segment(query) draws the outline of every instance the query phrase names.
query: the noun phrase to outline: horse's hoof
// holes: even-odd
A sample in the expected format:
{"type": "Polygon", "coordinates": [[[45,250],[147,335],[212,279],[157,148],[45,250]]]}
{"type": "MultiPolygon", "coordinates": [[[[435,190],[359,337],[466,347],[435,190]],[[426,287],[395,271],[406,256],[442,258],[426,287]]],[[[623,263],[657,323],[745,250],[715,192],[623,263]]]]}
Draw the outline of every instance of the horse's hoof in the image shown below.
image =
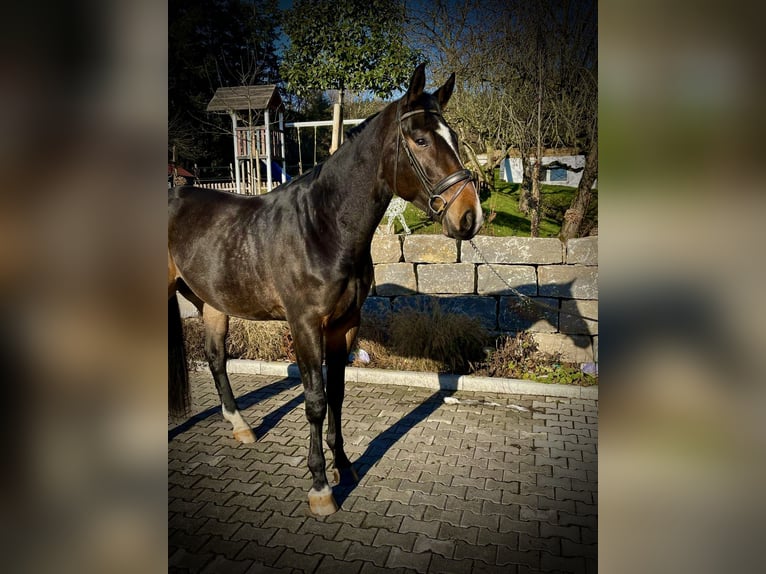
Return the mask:
{"type": "Polygon", "coordinates": [[[256,437],[252,429],[248,428],[247,429],[235,430],[233,433],[235,439],[244,444],[247,444],[256,442],[256,437]]]}
{"type": "Polygon", "coordinates": [[[334,499],[331,488],[327,485],[321,490],[317,491],[312,488],[308,493],[309,505],[311,513],[318,516],[325,516],[333,514],[339,509],[334,499]]]}

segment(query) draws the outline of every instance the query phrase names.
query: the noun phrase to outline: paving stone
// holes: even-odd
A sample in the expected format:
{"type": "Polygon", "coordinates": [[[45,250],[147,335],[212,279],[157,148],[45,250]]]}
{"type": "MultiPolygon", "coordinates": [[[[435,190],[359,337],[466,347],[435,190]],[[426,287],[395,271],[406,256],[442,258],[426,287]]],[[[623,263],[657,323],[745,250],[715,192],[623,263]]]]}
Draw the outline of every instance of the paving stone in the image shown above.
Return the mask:
{"type": "Polygon", "coordinates": [[[441,523],[432,521],[426,521],[416,520],[409,517],[404,517],[403,521],[399,529],[400,532],[412,532],[419,533],[436,538],[441,523]]]}
{"type": "Polygon", "coordinates": [[[461,518],[461,526],[468,527],[476,526],[480,528],[486,528],[498,530],[499,525],[499,516],[495,515],[490,515],[476,514],[465,510],[461,518]]]}
{"type": "Polygon", "coordinates": [[[285,548],[280,546],[276,547],[271,547],[253,542],[243,547],[237,557],[238,560],[251,560],[255,563],[264,565],[273,566],[285,550],[285,548]]]}
{"type": "Polygon", "coordinates": [[[462,511],[458,510],[442,510],[435,507],[427,506],[425,509],[423,516],[423,521],[436,521],[450,524],[459,528],[462,511]]]}
{"type": "Polygon", "coordinates": [[[377,534],[374,539],[373,544],[375,546],[383,546],[398,547],[410,551],[413,547],[417,538],[417,534],[402,532],[392,532],[387,530],[379,529],[377,534]]]}
{"type": "Polygon", "coordinates": [[[471,511],[477,513],[477,514],[481,512],[483,501],[481,500],[466,500],[462,498],[448,496],[446,500],[445,507],[445,511],[459,511],[461,514],[466,511],[471,511]]]}
{"type": "Polygon", "coordinates": [[[255,543],[263,545],[276,533],[278,529],[272,528],[255,527],[250,524],[244,524],[231,535],[231,540],[242,540],[248,543],[255,543]]]}
{"type": "Polygon", "coordinates": [[[390,547],[386,546],[374,547],[376,546],[363,545],[357,542],[352,542],[346,554],[345,559],[350,561],[357,560],[361,560],[367,562],[371,562],[377,566],[384,567],[390,551],[390,547]]]}
{"type": "Polygon", "coordinates": [[[200,534],[216,535],[229,540],[233,535],[242,525],[240,522],[224,522],[210,518],[205,523],[200,526],[197,532],[200,534]]]}
{"type": "Polygon", "coordinates": [[[504,532],[502,533],[497,530],[493,530],[481,528],[479,530],[477,544],[481,546],[492,545],[515,548],[518,548],[518,534],[513,532],[504,532]]]}
{"type": "Polygon", "coordinates": [[[498,550],[497,564],[500,566],[514,564],[527,566],[532,569],[539,569],[541,558],[539,551],[519,551],[511,548],[503,547],[499,547],[498,550]]]}
{"type": "Polygon", "coordinates": [[[193,500],[185,500],[177,498],[169,501],[168,509],[170,512],[174,512],[190,516],[195,515],[204,506],[204,502],[193,500]]]}
{"type": "Polygon", "coordinates": [[[412,519],[418,520],[422,519],[428,506],[418,506],[406,504],[394,501],[395,502],[391,502],[386,512],[386,516],[397,516],[408,517],[412,519]]]}
{"type": "Polygon", "coordinates": [[[561,541],[557,538],[542,538],[535,536],[529,536],[525,534],[520,534],[519,539],[519,550],[523,551],[530,550],[539,550],[547,552],[554,555],[560,555],[561,551],[561,541]]]}
{"type": "Polygon", "coordinates": [[[351,526],[347,524],[341,524],[335,539],[347,540],[360,542],[367,545],[371,544],[380,529],[376,528],[362,528],[351,526]]]}
{"type": "Polygon", "coordinates": [[[201,574],[218,574],[222,573],[233,574],[242,574],[248,570],[252,564],[252,561],[248,560],[232,560],[220,555],[216,555],[211,562],[209,562],[201,572],[201,574]]]}
{"type": "Polygon", "coordinates": [[[536,508],[522,507],[520,510],[520,521],[546,521],[554,524],[556,518],[556,510],[547,510],[536,508]]]}
{"type": "Polygon", "coordinates": [[[403,519],[401,516],[383,516],[373,513],[366,515],[362,525],[365,528],[380,528],[394,531],[398,531],[403,519]]]}
{"type": "Polygon", "coordinates": [[[403,568],[389,568],[379,567],[372,563],[368,562],[363,564],[360,574],[409,574],[413,571],[403,568]]]}
{"type": "Polygon", "coordinates": [[[417,553],[409,552],[395,547],[391,549],[386,565],[389,568],[395,568],[400,567],[409,569],[424,573],[428,572],[428,568],[431,558],[430,553],[417,553]]]}
{"type": "Polygon", "coordinates": [[[463,574],[472,572],[473,568],[473,561],[468,559],[459,560],[447,559],[437,554],[432,554],[429,571],[434,574],[463,574]]]}
{"type": "Polygon", "coordinates": [[[365,562],[359,561],[355,561],[351,562],[337,559],[332,556],[324,556],[318,567],[313,574],[355,574],[360,573],[365,562]]]}
{"type": "Polygon", "coordinates": [[[439,540],[423,535],[418,535],[415,541],[412,551],[416,553],[425,552],[437,554],[446,558],[452,558],[454,551],[454,542],[445,540],[439,540]]]}
{"type": "Polygon", "coordinates": [[[441,509],[445,509],[446,503],[448,497],[445,495],[435,495],[425,494],[418,491],[414,491],[410,503],[414,505],[421,505],[432,506],[441,509]]]}
{"type": "Polygon", "coordinates": [[[317,568],[323,557],[320,555],[308,555],[297,552],[289,548],[286,548],[274,565],[277,567],[288,568],[305,572],[312,572],[317,568]]]}
{"type": "Polygon", "coordinates": [[[381,487],[376,496],[376,500],[381,501],[395,501],[404,504],[408,504],[412,497],[412,491],[400,490],[385,487],[381,487]]]}
{"type": "Polygon", "coordinates": [[[567,572],[584,572],[586,566],[584,558],[578,557],[567,557],[551,555],[546,552],[542,552],[541,557],[541,568],[544,570],[551,570],[567,572]]]}
{"type": "Polygon", "coordinates": [[[438,537],[440,539],[455,540],[461,540],[469,544],[476,544],[478,537],[478,527],[472,527],[467,528],[461,527],[456,527],[447,523],[441,523],[439,530],[438,537]]]}
{"type": "MultiPolygon", "coordinates": [[[[311,481],[305,462],[308,429],[302,407],[282,414],[255,445],[240,446],[231,440],[229,424],[216,413],[168,441],[168,487],[169,567],[171,571],[272,573],[314,572],[391,573],[433,572],[508,573],[577,568],[595,572],[598,535],[597,494],[598,401],[560,397],[500,395],[462,391],[456,396],[533,407],[537,411],[523,414],[478,404],[443,406],[432,390],[411,387],[348,382],[343,422],[348,451],[361,477],[361,482],[334,487],[341,511],[327,517],[311,517],[305,497],[311,481]],[[413,414],[431,405],[438,407],[419,419],[413,414]]],[[[231,376],[236,395],[254,397],[244,417],[258,423],[301,396],[299,381],[239,374],[231,376]]],[[[219,405],[212,377],[192,373],[194,413],[219,405]]]]}
{"type": "Polygon", "coordinates": [[[306,554],[317,554],[325,556],[331,556],[339,560],[343,558],[351,544],[351,541],[335,540],[327,540],[320,536],[310,537],[310,541],[304,552],[306,554]]]}
{"type": "Polygon", "coordinates": [[[169,566],[179,569],[186,569],[195,572],[201,571],[204,566],[213,559],[213,554],[193,552],[185,548],[179,548],[169,559],[169,566]]]}
{"type": "MultiPolygon", "coordinates": [[[[230,560],[234,560],[245,545],[245,541],[235,540],[227,540],[221,537],[216,536],[208,537],[208,541],[204,545],[199,548],[200,552],[214,554],[217,556],[222,556],[230,560]]],[[[244,568],[246,571],[247,567],[244,568]]]]}
{"type": "Polygon", "coordinates": [[[539,522],[535,521],[526,521],[516,520],[502,516],[500,517],[499,532],[508,532],[521,533],[533,536],[539,536],[539,522]]]}
{"type": "Polygon", "coordinates": [[[468,544],[462,541],[456,541],[455,545],[454,554],[455,559],[469,558],[473,560],[480,560],[488,564],[495,564],[497,556],[497,546],[491,545],[481,546],[477,544],[468,544]]]}

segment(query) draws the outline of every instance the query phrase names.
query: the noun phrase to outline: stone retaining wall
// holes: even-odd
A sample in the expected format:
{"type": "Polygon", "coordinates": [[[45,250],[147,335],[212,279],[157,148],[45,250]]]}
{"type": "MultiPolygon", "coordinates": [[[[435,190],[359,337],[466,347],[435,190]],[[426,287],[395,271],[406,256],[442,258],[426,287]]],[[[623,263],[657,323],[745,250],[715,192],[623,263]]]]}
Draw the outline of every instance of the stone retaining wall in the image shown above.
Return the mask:
{"type": "Polygon", "coordinates": [[[598,361],[598,323],[581,316],[598,318],[598,237],[572,239],[564,243],[554,238],[491,237],[478,235],[473,241],[477,249],[470,244],[435,235],[376,235],[372,244],[372,255],[375,268],[375,283],[363,309],[365,320],[385,319],[402,308],[428,310],[437,302],[445,312],[465,313],[478,318],[491,332],[532,331],[541,350],[552,353],[561,353],[565,360],[577,362],[598,361]],[[505,283],[534,299],[557,310],[540,308],[522,304],[505,283]]]}

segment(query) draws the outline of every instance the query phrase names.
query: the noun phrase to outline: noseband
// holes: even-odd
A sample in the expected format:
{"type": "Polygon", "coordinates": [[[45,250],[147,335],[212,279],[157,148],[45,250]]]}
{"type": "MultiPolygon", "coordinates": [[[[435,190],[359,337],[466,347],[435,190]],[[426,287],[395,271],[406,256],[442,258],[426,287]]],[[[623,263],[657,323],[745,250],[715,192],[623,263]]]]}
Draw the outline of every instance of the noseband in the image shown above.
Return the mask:
{"type": "Polygon", "coordinates": [[[403,144],[410,164],[421,184],[429,195],[428,206],[430,211],[429,215],[440,220],[466,187],[475,177],[469,169],[461,169],[447,176],[432,186],[421,164],[414,155],[405,138],[402,128],[402,121],[411,116],[428,112],[441,118],[441,114],[435,110],[419,109],[407,112],[398,118],[399,137],[397,141],[397,166],[398,160],[399,141],[403,144]],[[445,198],[441,195],[452,186],[462,181],[465,182],[448,202],[445,198]],[[442,202],[441,208],[437,209],[434,203],[438,200],[442,202]]]}

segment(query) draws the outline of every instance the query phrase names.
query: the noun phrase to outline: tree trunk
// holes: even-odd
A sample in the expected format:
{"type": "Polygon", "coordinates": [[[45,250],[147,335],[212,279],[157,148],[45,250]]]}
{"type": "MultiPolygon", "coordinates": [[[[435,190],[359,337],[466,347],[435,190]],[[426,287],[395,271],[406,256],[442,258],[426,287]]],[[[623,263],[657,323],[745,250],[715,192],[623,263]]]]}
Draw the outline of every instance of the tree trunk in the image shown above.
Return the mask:
{"type": "Polygon", "coordinates": [[[543,55],[539,31],[538,32],[538,45],[537,49],[538,57],[538,82],[537,105],[536,161],[533,167],[532,188],[530,206],[530,218],[531,222],[530,237],[539,237],[539,231],[541,204],[540,181],[540,174],[542,165],[543,153],[542,124],[543,76],[543,55]]]}
{"type": "Polygon", "coordinates": [[[532,177],[531,196],[529,201],[530,221],[530,237],[539,237],[540,213],[541,201],[540,178],[540,172],[542,160],[541,156],[538,156],[532,170],[532,177]]]}
{"type": "Polygon", "coordinates": [[[518,208],[520,212],[529,215],[529,204],[531,196],[531,179],[532,179],[528,155],[524,149],[521,153],[522,165],[522,180],[519,195],[518,208]]]}
{"type": "Polygon", "coordinates": [[[582,176],[575,195],[569,209],[565,213],[563,222],[559,237],[564,240],[580,236],[583,222],[586,213],[592,196],[592,187],[598,175],[598,146],[597,141],[594,141],[586,158],[582,176]]]}

